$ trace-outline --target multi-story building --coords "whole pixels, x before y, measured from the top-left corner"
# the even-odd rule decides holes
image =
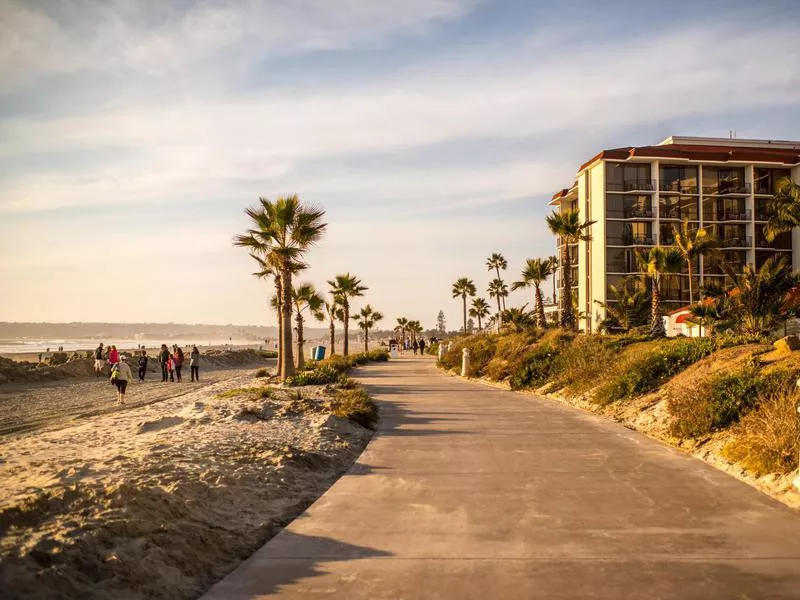
[[[748,263],[760,267],[771,255],[778,254],[790,261],[795,269],[800,269],[800,233],[796,230],[767,241],[763,231],[777,182],[787,175],[800,184],[800,141],[788,141],[687,137],[673,136],[654,146],[616,148],[602,151],[581,166],[572,186],[555,194],[550,204],[560,211],[578,210],[582,221],[597,221],[590,229],[591,241],[578,243],[569,248],[573,269],[573,296],[577,298],[581,329],[593,331],[606,314],[601,302],[614,302],[608,285],[618,285],[637,270],[635,250],[674,242],[673,227],[686,220],[691,228],[703,227],[713,232],[721,241],[720,251],[710,258],[700,258],[693,269],[693,287],[695,291],[710,278],[723,278],[722,261],[738,269]],[[666,311],[688,304],[688,269],[681,274],[667,278],[662,290]],[[562,257],[563,247],[558,239],[558,257]]]

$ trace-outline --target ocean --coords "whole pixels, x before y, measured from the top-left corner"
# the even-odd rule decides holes
[[[163,342],[171,347],[174,343],[184,347],[196,344],[200,347],[207,346],[220,346],[227,343],[236,346],[246,346],[257,347],[262,344],[249,340],[241,340],[233,339],[229,341],[223,340],[173,339],[169,338],[156,340],[142,339],[101,340],[97,339],[43,339],[17,338],[15,339],[0,339],[0,354],[11,354],[36,353],[49,351],[54,352],[61,346],[67,352],[79,350],[91,350],[97,347],[101,341],[107,346],[114,343],[119,349],[136,349],[141,343],[147,348],[159,347]],[[270,339],[267,349],[272,349],[277,340]]]

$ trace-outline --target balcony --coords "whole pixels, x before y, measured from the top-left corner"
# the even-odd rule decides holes
[[[746,249],[752,248],[752,238],[745,236],[728,236],[726,237],[719,238],[720,244],[722,249],[748,248]]]
[[[617,183],[607,182],[607,192],[621,192],[625,193],[630,192],[651,192],[655,190],[655,180],[649,179],[633,179],[623,181],[623,183]]]
[[[652,209],[648,207],[635,206],[627,208],[623,212],[623,218],[628,219],[635,219],[639,218],[646,219],[650,219],[654,217]]]
[[[720,196],[743,195],[749,195],[751,191],[751,184],[747,183],[742,184],[736,183],[721,182],[714,185],[703,185],[703,194],[707,196]]]
[[[696,208],[692,209],[689,209],[685,207],[677,206],[667,206],[661,205],[659,209],[659,215],[661,219],[668,220],[681,220],[698,221],[698,212]]]
[[[724,209],[720,211],[712,212],[709,216],[704,218],[705,221],[744,221],[749,222],[751,219],[752,211],[748,209]]]
[[[756,236],[756,248],[768,250],[792,250],[791,238],[786,239],[785,236],[778,235],[774,240],[770,242],[762,235]]]
[[[704,274],[706,276],[725,276],[726,274],[721,264],[711,265],[706,267]],[[736,273],[742,272],[746,264],[746,261],[725,261],[724,265]]]
[[[648,246],[655,245],[655,241],[653,235],[625,235],[622,239],[622,245],[629,246]]]
[[[698,189],[697,185],[689,185],[676,181],[661,181],[658,186],[661,193],[668,194],[680,194],[695,195],[698,193]]]

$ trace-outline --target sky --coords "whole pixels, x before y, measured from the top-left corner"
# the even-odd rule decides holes
[[[250,276],[255,267],[245,250],[231,246],[231,237],[249,227],[243,211],[259,199],[297,193],[304,202],[325,207],[328,229],[324,239],[306,256],[310,268],[299,276],[327,291],[327,279],[349,270],[370,288],[362,300],[385,314],[387,326],[401,315],[432,327],[441,308],[453,330],[461,320],[461,302],[451,297],[451,283],[463,275],[474,280],[483,297],[490,278],[485,257],[500,251],[509,261],[506,282],[516,281],[525,259],[553,255],[555,244],[544,223],[551,194],[571,183],[579,165],[604,148],[654,144],[670,135],[728,136],[731,129],[741,138],[800,139],[800,16],[796,0],[665,0],[635,1],[429,0],[63,1],[0,0],[0,321],[82,321],[276,324],[268,305],[273,286]],[[517,307],[533,300],[531,292],[516,291],[507,302]]]

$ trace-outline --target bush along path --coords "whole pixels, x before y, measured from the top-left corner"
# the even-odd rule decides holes
[[[577,335],[557,330],[476,336],[454,340],[438,365],[453,374],[460,374],[463,347],[470,350],[470,377],[502,385],[513,390],[537,394],[610,418],[690,453],[789,505],[800,509],[800,495],[791,484],[797,473],[800,446],[800,424],[796,410],[800,399],[795,383],[800,373],[800,353],[778,351],[762,341],[726,335],[709,338],[649,339],[635,336]]]

